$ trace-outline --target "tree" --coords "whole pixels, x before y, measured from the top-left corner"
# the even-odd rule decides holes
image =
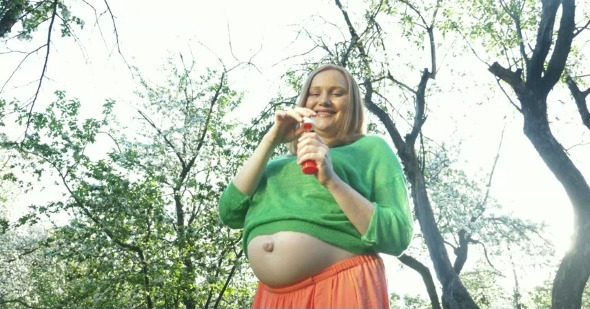
[[[547,166],[562,185],[571,201],[575,214],[573,243],[572,248],[564,257],[556,274],[553,287],[552,308],[580,308],[583,291],[590,275],[590,187],[582,174],[552,132],[548,116],[548,96],[562,77],[568,61],[574,38],[589,25],[584,20],[585,26],[576,26],[576,4],[574,0],[554,1],[541,1],[541,8],[534,1],[502,1],[497,5],[481,1],[469,6],[472,10],[470,14],[477,12],[486,23],[478,23],[472,27],[467,27],[472,34],[484,35],[486,40],[501,50],[506,59],[503,63],[495,62],[489,65],[489,71],[500,81],[511,87],[520,105],[513,104],[522,115],[524,120],[524,132]],[[585,93],[575,89],[573,79],[569,78],[569,83],[583,119],[585,115],[582,102]],[[554,31],[558,12],[561,12],[558,31]]]
[[[60,286],[62,293],[44,304],[50,307],[73,306],[80,307],[217,308],[242,306],[251,296],[251,287],[244,271],[240,234],[222,226],[217,216],[217,200],[234,171],[228,167],[235,165],[231,153],[237,142],[231,135],[234,124],[226,122],[225,115],[240,103],[240,96],[227,86],[229,70],[200,70],[194,62],[186,63],[181,56],[180,64],[171,66],[171,77],[161,86],[142,78],[139,96],[143,107],[137,111],[138,135],[132,139],[121,133],[130,129],[118,127],[113,117],[114,100],[106,101],[101,119],[81,119],[79,112],[81,101],[67,98],[64,92],[57,92],[55,100],[42,112],[32,112],[31,133],[21,143],[5,139],[1,146],[19,151],[26,161],[19,167],[27,173],[37,173],[43,177],[54,176],[65,191],[64,199],[34,206],[29,220],[55,213],[67,213],[71,219],[67,225],[55,227],[55,250],[47,251],[47,255],[66,266],[61,270],[66,279]],[[102,149],[102,155],[92,154],[88,151],[102,137],[104,143],[110,141],[111,149]],[[21,125],[25,125],[28,112],[15,105]],[[39,288],[36,296],[48,295]],[[231,283],[237,276],[243,282]]]
[[[0,39],[5,47],[6,51],[1,53],[9,55],[24,54],[12,72],[7,78],[0,88],[0,95],[4,92],[6,86],[29,57],[43,50],[45,53],[44,60],[36,90],[31,98],[24,103],[30,106],[25,133],[28,131],[33,109],[38,97],[49,66],[49,58],[57,31],[63,37],[71,37],[80,45],[76,32],[77,28],[83,29],[85,21],[74,14],[81,13],[83,6],[90,8],[94,13],[95,24],[101,31],[100,19],[105,14],[110,18],[118,52],[122,55],[119,45],[119,39],[114,15],[107,0],[99,1],[82,1],[84,5],[73,10],[62,0],[0,0]],[[30,51],[23,52],[9,45],[15,40],[20,42],[33,40],[43,42],[39,46],[35,47]],[[46,31],[43,39],[38,39],[33,35],[40,30]],[[94,5],[104,3],[104,12],[98,12]]]
[[[411,187],[411,194],[416,216],[425,241],[437,276],[442,285],[442,303],[444,308],[478,308],[461,281],[457,273],[453,268],[447,253],[444,242],[436,222],[425,184],[424,171],[424,164],[416,150],[416,144],[426,119],[426,94],[428,82],[435,77],[438,69],[436,59],[434,31],[438,11],[440,7],[440,1],[424,5],[424,12],[417,9],[418,4],[407,1],[399,1],[407,8],[406,12],[401,13],[401,18],[409,23],[421,25],[423,32],[418,37],[427,36],[427,41],[430,48],[430,69],[424,68],[420,75],[420,79],[417,87],[413,88],[393,77],[386,65],[387,61],[383,64],[370,62],[371,56],[368,52],[373,47],[385,49],[379,34],[381,29],[375,18],[380,11],[395,13],[394,4],[386,1],[379,2],[366,16],[367,27],[365,31],[358,31],[351,21],[347,11],[338,0],[336,4],[342,13],[350,34],[350,43],[348,47],[341,55],[339,63],[346,66],[352,66],[348,63],[350,53],[354,51],[357,55],[359,62],[353,66],[359,69],[360,82],[364,87],[365,94],[364,98],[367,109],[377,116],[387,130],[397,150],[403,164],[405,173]],[[398,86],[415,99],[415,110],[413,116],[413,124],[404,138],[388,113],[387,109],[379,106],[373,96],[381,96],[378,91],[379,83],[384,80]],[[429,13],[431,17],[427,20],[423,13]],[[384,98],[385,103],[389,102]]]
[[[429,146],[428,139],[421,131],[426,119],[428,98],[434,95],[428,86],[439,70],[437,66],[436,42],[434,35],[436,26],[444,25],[447,20],[439,21],[436,13],[445,8],[440,2],[420,4],[403,1],[397,5],[384,1],[375,2],[364,14],[351,11],[339,2],[335,2],[344,20],[344,28],[348,30],[347,34],[335,32],[334,36],[341,36],[342,40],[328,43],[326,33],[316,36],[308,29],[302,29],[319,51],[312,49],[306,56],[314,60],[298,66],[302,69],[289,71],[285,76],[289,82],[300,79],[300,74],[307,72],[321,62],[333,62],[348,67],[361,82],[367,108],[372,112],[390,137],[399,154],[412,190],[412,196],[423,238],[426,242],[435,271],[443,287],[443,307],[477,307],[462,284],[459,275],[467,259],[468,247],[473,244],[482,247],[487,256],[486,243],[494,248],[503,247],[505,243],[522,244],[521,239],[535,239],[542,226],[528,223],[498,214],[495,210],[498,206],[488,195],[494,168],[481,183],[469,180],[462,171],[451,168],[448,159],[436,158],[436,147]],[[429,65],[414,82],[419,85],[415,88],[408,82],[394,76],[393,69],[399,76],[411,74],[418,60],[407,63],[408,71],[392,64],[398,59],[388,56],[403,48],[421,48],[430,47],[426,61]],[[405,254],[399,257],[401,262],[419,272],[424,281],[433,307],[440,308],[435,284],[427,266],[414,257]],[[408,45],[403,47],[387,45],[391,38],[387,36],[384,25],[400,28]],[[456,256],[453,264],[448,256],[446,248],[452,248]],[[340,26],[320,17],[328,28]],[[397,97],[410,107],[395,102]],[[401,132],[402,128],[409,132],[403,138]],[[547,249],[547,244],[541,239],[542,248]],[[487,190],[473,190],[487,185]],[[363,15],[360,20],[353,17]]]

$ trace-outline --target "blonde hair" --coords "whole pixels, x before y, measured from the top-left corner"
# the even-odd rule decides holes
[[[336,139],[338,141],[337,145],[330,146],[340,146],[345,145],[357,140],[365,134],[364,117],[363,105],[358,84],[354,78],[346,68],[332,64],[323,64],[309,74],[301,89],[297,105],[301,107],[305,107],[313,78],[319,73],[328,70],[335,70],[340,72],[344,75],[347,82],[349,98],[349,103],[343,112],[344,116],[337,134]],[[289,143],[288,148],[292,155],[297,153],[297,139]]]

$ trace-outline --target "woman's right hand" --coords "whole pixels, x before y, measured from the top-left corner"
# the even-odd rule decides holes
[[[287,143],[292,141],[301,135],[304,131],[303,127],[300,125],[303,121],[303,117],[311,117],[317,115],[314,111],[308,108],[302,107],[294,107],[296,108],[286,111],[277,111],[275,114],[275,122],[273,126],[269,131],[267,135],[275,146],[281,143]]]

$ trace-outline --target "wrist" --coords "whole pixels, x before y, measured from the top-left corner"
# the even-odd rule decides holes
[[[345,184],[337,175],[333,175],[335,176],[327,180],[324,185],[327,190],[331,192],[333,192],[340,189]]]
[[[266,146],[272,150],[273,149],[280,143],[278,142],[277,142],[275,137],[272,135],[270,131],[266,133],[261,140],[260,144]]]

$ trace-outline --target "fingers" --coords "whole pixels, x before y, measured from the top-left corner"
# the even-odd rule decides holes
[[[325,157],[328,152],[328,148],[319,138],[316,133],[310,132],[305,132],[300,136],[297,146],[297,163],[300,164],[307,160],[313,160],[318,162],[323,162]]]
[[[277,111],[277,116],[278,118],[280,114],[282,119],[289,118],[291,118],[300,123],[303,122],[303,117],[311,117],[316,115],[316,113],[312,110],[308,108],[302,107],[296,107],[292,109],[287,111]]]
[[[275,123],[269,133],[273,142],[275,144],[289,142],[298,137],[304,132],[304,129],[297,125],[303,122],[303,117],[312,117],[317,114],[312,110],[304,107],[297,107],[286,111],[275,111]]]

